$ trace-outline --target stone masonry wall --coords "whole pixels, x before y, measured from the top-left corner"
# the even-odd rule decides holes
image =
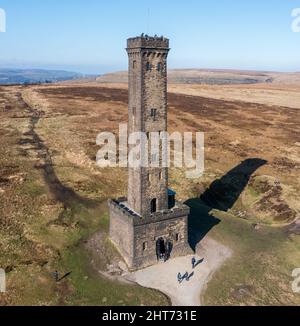
[[[145,50],[143,55],[144,59],[143,64],[143,95],[142,102],[143,112],[144,130],[149,133],[154,132],[162,132],[167,131],[167,56],[168,52],[164,50],[156,50]],[[160,162],[160,167],[145,169],[144,174],[146,180],[148,179],[147,187],[142,188],[142,195],[144,199],[144,214],[149,213],[150,203],[153,198],[157,198],[157,210],[168,210],[168,169],[161,167],[161,153],[160,151],[159,164]],[[153,108],[157,111],[155,119],[151,116],[151,111]],[[151,148],[149,148],[149,157],[150,153]],[[149,143],[151,147],[151,138]],[[158,65],[160,65],[160,69],[158,69]]]
[[[128,40],[128,46],[127,50],[129,58],[129,133],[141,131],[146,133],[167,131],[167,57],[169,49],[169,42],[166,38],[148,37],[136,37]],[[128,203],[135,211],[142,215],[149,215],[152,198],[157,200],[157,210],[166,210],[168,207],[168,198],[167,194],[168,184],[168,169],[158,167],[156,168],[129,168],[128,191]],[[155,119],[151,115],[151,109],[155,109],[157,113]]]
[[[134,247],[135,253],[134,255],[133,266],[137,268],[143,268],[151,265],[157,263],[156,248],[156,243],[159,238],[163,238],[164,240],[168,240],[172,242],[173,248],[171,254],[171,258],[172,258],[190,253],[190,249],[188,243],[187,216],[179,217],[163,221],[159,221],[152,223],[134,227]],[[178,237],[178,242],[176,239],[176,234]]]
[[[118,208],[113,202],[109,202],[110,218],[110,237],[111,241],[115,244],[125,260],[129,267],[133,265],[134,249],[133,221],[131,217],[127,214]]]
[[[181,208],[170,210],[164,214],[160,213],[155,214],[151,217],[144,218],[140,216],[135,215],[117,201],[109,200],[110,216],[110,238],[117,247],[128,265],[132,269],[139,269],[157,263],[156,248],[156,241],[161,238],[172,242],[173,246],[171,254],[171,258],[192,253],[188,243],[188,220],[189,208],[183,204]]]
[[[128,109],[129,113],[128,124],[128,130],[129,134],[142,130],[142,109],[141,111],[142,103],[142,55],[140,50],[128,50],[129,62],[128,70],[129,74],[129,105]],[[128,170],[128,201],[130,205],[133,209],[139,213],[141,213],[142,209],[142,199],[141,195],[142,183],[142,176],[138,169],[130,168]]]

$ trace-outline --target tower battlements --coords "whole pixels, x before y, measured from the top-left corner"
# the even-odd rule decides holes
[[[130,38],[127,41],[127,49],[135,49],[139,48],[152,49],[164,49],[168,50],[169,48],[169,39],[166,38],[162,36],[163,37],[154,36],[150,36],[142,34],[142,35],[138,37]]]
[[[127,205],[127,198],[122,198],[116,199],[109,199],[108,204],[111,210],[115,210],[116,213],[120,215],[121,214],[125,216],[130,224],[137,226],[153,223],[153,220],[159,221],[170,220],[170,219],[180,217],[184,215],[188,215],[190,213],[190,209],[185,205],[179,202],[176,202],[174,207],[169,210],[158,212],[152,214],[147,216],[141,216],[131,210]]]

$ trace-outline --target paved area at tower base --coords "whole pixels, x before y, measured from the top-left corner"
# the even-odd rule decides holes
[[[194,269],[192,269],[191,261],[193,256],[180,257],[171,260],[165,263],[161,263],[128,275],[125,277],[143,286],[159,290],[167,295],[171,300],[173,306],[197,306],[201,305],[201,295],[203,290],[215,271],[230,257],[232,253],[228,248],[209,238],[205,238],[197,247],[197,252],[196,259],[200,260],[205,259]],[[179,271],[182,275],[186,272],[190,273],[194,272],[194,276],[191,277],[189,281],[184,280],[180,285],[177,279]]]

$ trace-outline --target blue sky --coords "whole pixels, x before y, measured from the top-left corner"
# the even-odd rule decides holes
[[[292,71],[300,71],[300,33],[293,33],[291,28],[292,20],[291,13],[293,8],[300,7],[300,0],[148,0],[0,0],[0,7],[6,11],[7,21],[7,33],[0,33],[0,66],[61,68],[89,73],[98,73],[126,69],[127,63],[125,48],[127,38],[145,33],[169,36],[172,50],[169,59],[170,68],[229,68]]]

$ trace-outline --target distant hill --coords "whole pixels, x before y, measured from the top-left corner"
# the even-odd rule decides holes
[[[7,69],[9,68],[1,69],[0,67],[0,85],[21,84],[47,83],[46,82],[50,83],[62,81],[78,79],[83,77],[83,75],[78,73],[59,70],[54,70],[32,69]]]
[[[256,71],[227,70],[207,69],[176,69],[174,70],[169,70],[168,75],[168,79],[170,84],[195,84],[218,85],[250,84],[265,83],[300,83],[300,73],[288,73]],[[128,78],[126,70],[120,72],[106,74],[98,77],[96,81],[103,83],[128,83]]]

